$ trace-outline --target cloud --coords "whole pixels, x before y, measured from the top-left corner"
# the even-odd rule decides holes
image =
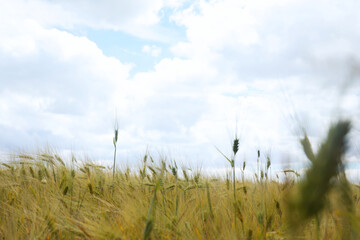
[[[174,1],[170,4],[160,1],[148,3],[141,1],[124,2],[64,1],[57,3],[50,1],[14,1],[1,3],[0,20],[8,24],[0,24],[0,69],[1,73],[0,108],[0,127],[6,134],[0,136],[1,147],[13,147],[17,144],[27,144],[33,139],[47,139],[55,145],[64,143],[66,149],[88,149],[90,156],[100,159],[111,159],[112,149],[112,127],[115,109],[119,120],[119,153],[122,160],[133,157],[149,145],[157,150],[170,149],[176,159],[181,159],[185,163],[202,163],[207,166],[222,167],[227,164],[213,146],[217,146],[227,154],[231,153],[231,139],[237,130],[241,138],[238,163],[246,159],[250,167],[254,167],[257,149],[270,153],[278,166],[285,160],[299,168],[305,160],[299,145],[300,127],[306,127],[315,150],[326,134],[326,129],[334,119],[340,117],[353,119],[355,129],[359,127],[359,94],[358,75],[354,74],[359,65],[359,17],[356,11],[357,2],[323,1],[316,2],[295,0],[289,1],[237,1],[233,0],[213,1],[198,1],[183,6],[181,1]],[[169,19],[186,30],[186,39],[171,46],[173,57],[162,58],[161,52],[167,51],[154,41],[145,44],[141,50],[159,59],[151,71],[137,72],[130,76],[131,65],[124,64],[118,59],[105,56],[99,46],[80,34],[82,27],[120,31],[144,38],[159,39],[164,37],[155,30],[161,23],[165,8],[173,8],[174,13]],[[347,89],[342,79],[354,80]],[[354,161],[359,157],[352,151],[349,157]],[[64,30],[79,31],[79,37]]]
[[[32,138],[40,143],[46,142],[69,149],[75,145],[77,149],[87,146],[94,146],[95,153],[100,157],[108,151],[100,146],[107,146],[101,142],[95,143],[109,132],[103,129],[109,129],[114,117],[114,91],[118,88],[126,89],[128,75],[131,67],[114,58],[105,56],[96,44],[83,37],[78,37],[55,28],[45,28],[35,21],[26,19],[17,21],[11,22],[5,27],[12,31],[2,31],[0,38],[0,70],[2,74],[0,81],[1,88],[0,95],[0,110],[2,114],[0,121],[0,127],[7,130],[7,134],[1,136],[2,148],[14,148],[24,145],[29,146]],[[9,138],[12,131],[13,135]]]
[[[39,23],[44,27],[49,28],[53,27],[58,28],[75,31],[86,27],[94,29],[101,29],[117,31],[122,31],[138,37],[167,41],[170,36],[166,36],[163,32],[170,33],[165,27],[160,28],[156,26],[161,21],[162,9],[167,8],[171,9],[181,6],[183,1],[181,0],[170,1],[156,0],[150,2],[145,0],[123,1],[109,1],[101,2],[93,0],[87,1],[71,1],[67,0],[58,2],[47,0],[32,0],[28,1],[22,0],[15,0],[13,1],[2,1],[0,4],[0,13],[2,22],[10,22],[17,18],[26,19],[31,19]]]
[[[352,75],[352,89],[344,88],[344,84],[353,70],[359,68],[358,61],[360,52],[358,47],[359,33],[354,27],[360,20],[354,8],[359,3],[355,2],[339,6],[337,0],[330,3],[323,1],[315,3],[309,1],[226,1],[198,1],[185,9],[181,9],[170,18],[186,29],[187,40],[173,46],[172,51],[177,58],[161,61],[152,72],[136,74],[134,80],[148,83],[145,88],[152,92],[150,99],[162,97],[162,102],[171,102],[171,95],[179,98],[178,108],[192,119],[191,124],[185,127],[188,131],[178,129],[178,133],[186,135],[190,142],[198,142],[202,147],[214,144],[229,148],[229,140],[224,137],[224,132],[231,127],[233,132],[237,117],[243,136],[243,149],[247,157],[256,152],[256,148],[270,149],[277,160],[290,158],[293,163],[304,158],[297,140],[301,135],[301,128],[305,128],[313,141],[315,148],[326,135],[328,126],[339,117],[352,119],[356,127],[359,110],[359,96],[355,92],[360,90],[358,83],[359,75]],[[191,105],[197,106],[198,102],[202,104],[201,114],[191,114]],[[181,104],[181,97],[187,97],[192,104]],[[156,109],[156,105],[149,101],[145,109]],[[171,112],[164,105],[163,112]],[[166,128],[164,124],[164,129],[158,128],[166,134]],[[189,71],[197,67],[200,71]],[[198,96],[193,99],[188,96]]]
[[[185,57],[197,57],[212,60],[215,66],[221,66],[225,72],[233,72],[239,77],[251,79],[255,77],[285,77],[291,75],[301,75],[305,76],[310,72],[332,59],[338,59],[345,60],[350,57],[358,56],[359,50],[357,43],[359,39],[359,32],[351,30],[356,28],[359,18],[354,7],[360,4],[352,0],[347,4],[338,7],[337,1],[330,2],[322,1],[315,3],[308,1],[264,1],[260,0],[252,1],[237,1],[227,0],[225,1],[215,1],[207,2],[201,1],[184,10],[179,11],[173,18],[175,22],[186,27],[187,40],[173,47],[174,53]]]
[[[152,46],[147,45],[144,45],[142,49],[143,52],[149,54],[154,57],[158,57],[161,54],[162,50],[161,48],[155,45],[150,45]]]

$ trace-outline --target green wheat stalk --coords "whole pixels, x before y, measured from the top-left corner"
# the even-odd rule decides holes
[[[118,123],[117,121],[115,122],[114,131],[113,143],[114,147],[114,152],[113,169],[113,182],[115,177],[116,161],[116,152],[117,148],[118,134]]]
[[[350,130],[351,125],[349,121],[339,121],[339,122],[330,127],[326,140],[322,144],[317,154],[315,156],[312,152],[310,143],[308,140],[307,136],[301,141],[305,153],[310,160],[312,159],[312,165],[307,171],[305,177],[298,185],[298,192],[291,200],[289,204],[292,217],[290,219],[291,225],[296,226],[308,219],[319,214],[324,207],[326,200],[326,196],[334,184],[333,179],[338,176],[343,167],[342,162],[342,158],[347,148],[347,144],[346,137]]]

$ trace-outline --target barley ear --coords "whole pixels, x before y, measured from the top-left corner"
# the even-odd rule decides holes
[[[310,161],[313,162],[315,161],[315,156],[312,149],[311,144],[306,133],[305,132],[304,138],[300,140],[300,142],[303,148],[305,154]]]
[[[343,166],[342,161],[343,154],[346,152],[347,146],[346,137],[350,130],[350,121],[340,121],[332,126],[329,130],[327,138],[323,143],[313,162],[311,167],[307,171],[304,179],[297,184],[297,191],[291,198],[289,203],[290,215],[292,216],[289,220],[292,226],[296,227],[306,220],[317,215],[324,207],[326,200],[327,194],[333,186],[334,181],[332,181],[339,173]]]

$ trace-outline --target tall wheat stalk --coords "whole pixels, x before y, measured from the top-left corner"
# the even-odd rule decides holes
[[[310,142],[306,135],[301,141],[305,154],[312,163],[310,167],[307,171],[304,179],[297,184],[297,191],[292,197],[289,204],[291,217],[289,220],[292,226],[296,228],[310,218],[315,217],[320,221],[318,218],[320,211],[324,209],[329,192],[339,181],[342,178],[346,180],[343,162],[343,157],[347,149],[347,141],[346,137],[350,130],[351,125],[349,121],[339,121],[339,122],[330,127],[327,138],[322,144],[317,154],[314,154],[311,147]],[[349,198],[351,201],[351,194],[347,193],[350,191],[343,191],[342,195],[346,196],[344,199],[348,202]],[[316,223],[320,226],[320,222]]]
[[[116,120],[114,127],[114,134],[113,141],[114,149],[114,153],[113,170],[113,182],[115,178],[116,164],[116,152],[117,148],[118,134],[118,123]]]
[[[239,207],[237,202],[236,193],[236,179],[235,162],[235,158],[237,153],[239,149],[239,139],[236,134],[233,141],[232,151],[233,149],[233,157],[230,159],[217,148],[217,149],[225,158],[230,164],[232,169],[233,181],[233,189],[234,207],[234,224],[236,230],[236,215],[239,210]]]

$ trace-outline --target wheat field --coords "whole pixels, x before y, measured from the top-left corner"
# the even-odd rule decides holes
[[[55,153],[47,150],[31,153],[22,153],[12,154],[6,159],[2,159],[0,170],[0,239],[7,239],[360,239],[360,186],[350,183],[346,177],[343,158],[347,148],[347,136],[351,127],[349,121],[340,121],[331,127],[318,152],[314,153],[309,140],[305,134],[301,142],[304,152],[311,164],[303,176],[297,176],[297,172],[291,169],[283,170],[287,177],[282,181],[270,177],[268,173],[271,168],[270,157],[259,169],[251,180],[242,178],[240,173],[235,172],[235,158],[239,147],[238,139],[234,138],[233,156],[223,156],[225,161],[229,161],[230,174],[225,177],[213,177],[203,174],[199,171],[179,168],[175,161],[167,161],[163,159],[155,159],[146,153],[136,172],[126,168],[108,168],[94,164],[89,161],[81,161],[74,156],[70,159],[64,159]],[[114,146],[116,147],[117,131],[115,131]],[[244,162],[242,170],[247,168]]]

